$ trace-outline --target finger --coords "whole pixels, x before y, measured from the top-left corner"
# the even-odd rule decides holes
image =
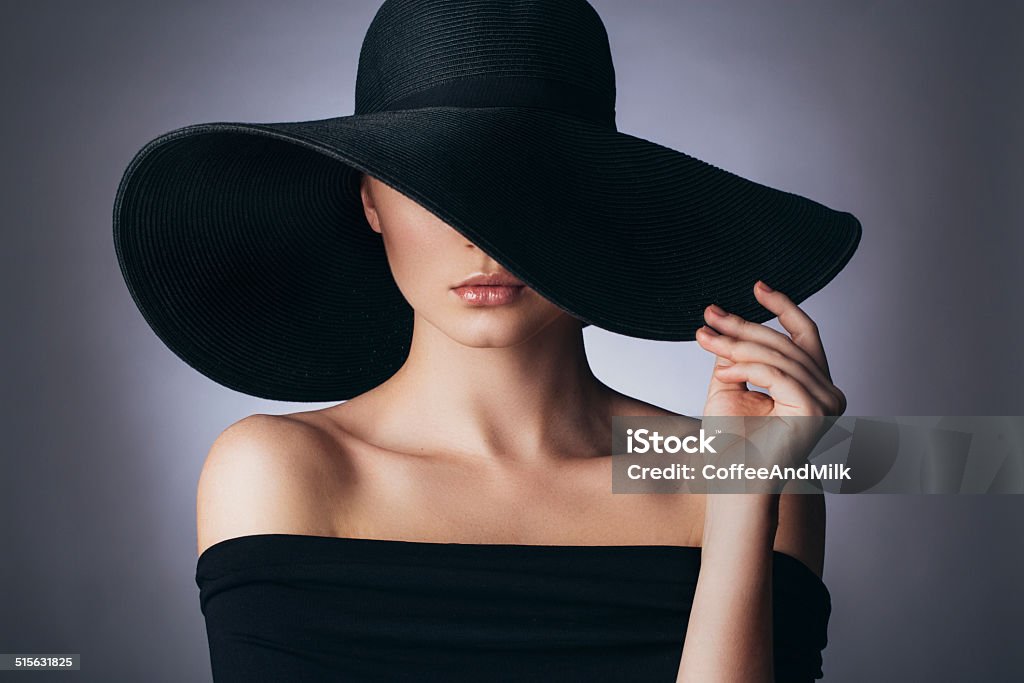
[[[754,288],[755,296],[764,307],[776,314],[780,323],[789,334],[795,344],[808,353],[827,377],[831,377],[825,353],[823,349],[817,324],[787,296],[781,292],[768,289],[765,283],[758,281]]]
[[[779,368],[755,362],[738,362],[726,367],[716,368],[715,373],[719,375],[721,380],[727,382],[743,381],[767,389],[776,404],[775,413],[781,415],[816,415],[821,411],[811,394],[797,381]]]
[[[755,341],[737,339],[727,334],[720,334],[712,337],[705,336],[698,340],[702,347],[713,353],[734,363],[741,362],[756,362],[778,368],[801,384],[815,400],[833,414],[840,410],[840,401],[838,390],[834,390],[830,382],[824,383],[819,373],[814,375],[800,363],[772,348]]]
[[[790,337],[766,326],[748,321],[738,315],[729,312],[719,313],[714,306],[709,306],[705,311],[705,318],[716,330],[725,335],[740,339],[755,341],[786,355],[798,362],[825,386],[831,385],[831,380],[813,358],[803,349],[794,343]]]
[[[733,364],[731,360],[716,355],[711,378],[709,383],[707,396],[711,396],[719,392],[726,391],[747,391],[748,388],[744,380],[734,381],[725,381],[716,374],[716,369],[727,367]],[[707,349],[706,340],[712,339],[718,336],[717,332],[706,326],[697,329],[696,338],[700,345]]]

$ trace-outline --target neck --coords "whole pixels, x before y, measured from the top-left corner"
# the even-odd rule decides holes
[[[394,447],[413,452],[441,451],[503,460],[538,461],[590,455],[610,451],[611,390],[594,376],[587,360],[582,330],[578,322],[564,315],[532,337],[510,347],[472,347],[457,342],[417,315],[408,359],[394,376],[378,388],[381,409],[374,416],[384,434],[405,434]]]

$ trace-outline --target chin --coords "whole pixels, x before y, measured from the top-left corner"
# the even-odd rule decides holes
[[[449,319],[442,329],[448,337],[466,346],[477,348],[501,348],[513,346],[526,340],[543,330],[552,322],[551,318],[525,315],[521,312],[505,311],[461,311]]]
[[[457,325],[447,332],[449,337],[466,346],[477,348],[500,348],[511,347],[524,341],[540,331],[543,326],[532,326],[519,324],[512,322],[498,322],[478,320]]]

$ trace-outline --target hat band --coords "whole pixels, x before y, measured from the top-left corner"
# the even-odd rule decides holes
[[[600,125],[615,128],[615,111],[614,96],[610,98],[595,91],[562,81],[534,77],[485,75],[486,76],[467,77],[445,81],[390,102],[382,110],[393,111],[433,106],[473,107],[524,107],[554,110],[588,120]]]

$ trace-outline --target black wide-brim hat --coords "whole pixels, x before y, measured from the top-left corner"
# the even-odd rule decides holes
[[[607,35],[599,16],[585,0],[386,0],[369,27],[360,52],[354,114],[322,120],[280,123],[205,123],[174,130],[151,141],[136,154],[121,180],[114,206],[114,242],[122,273],[143,316],[162,341],[190,366],[224,386],[258,397],[291,401],[348,400],[388,379],[407,359],[414,314],[392,278],[380,235],[369,228],[359,196],[359,173],[369,174],[413,200],[455,229],[541,295],[582,322],[621,334],[653,340],[692,341],[710,302],[760,324],[775,316],[754,299],[752,285],[760,278],[799,303],[829,283],[854,255],[862,232],[857,218],[803,197],[754,182],[678,151],[616,129],[615,78]],[[674,73],[665,73],[665,87],[681,88]]]

